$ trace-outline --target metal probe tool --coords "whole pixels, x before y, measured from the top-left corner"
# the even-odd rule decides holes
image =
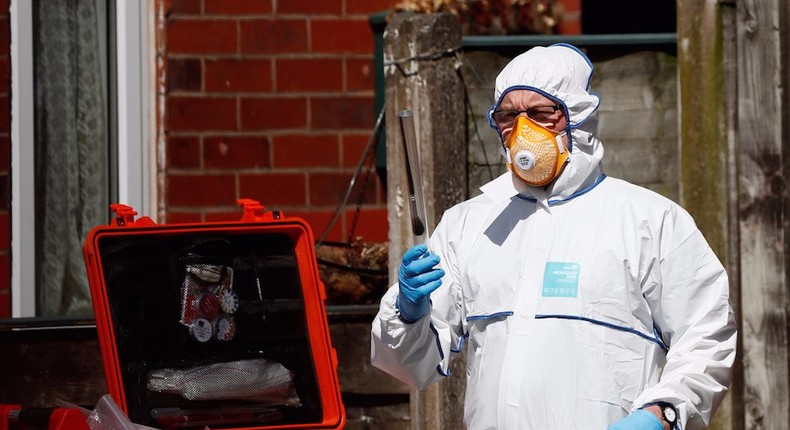
[[[424,244],[428,247],[429,229],[427,219],[425,203],[423,192],[423,185],[419,155],[419,150],[417,144],[412,110],[403,110],[397,113],[400,124],[402,140],[404,148],[409,196],[409,204],[411,216],[411,226],[415,244]]]

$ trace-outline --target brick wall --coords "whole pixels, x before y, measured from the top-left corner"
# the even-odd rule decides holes
[[[373,35],[368,19],[371,14],[390,8],[395,0],[323,0],[305,1],[249,0],[160,0],[165,10],[163,31],[159,34],[166,84],[165,119],[166,177],[163,201],[167,222],[205,221],[240,218],[235,202],[238,197],[254,198],[268,207],[307,219],[317,237],[324,231],[344,195],[375,124],[374,93]],[[384,188],[372,168],[357,179],[354,193],[326,240],[346,241],[352,233],[372,242],[387,240],[386,199]],[[358,201],[361,208],[356,226],[351,232]]]
[[[11,121],[10,108],[10,20],[9,12],[10,0],[0,0],[0,318],[6,318],[11,317],[10,291],[10,169],[11,158],[10,153],[10,125]]]
[[[369,15],[391,8],[397,0],[327,0],[315,1],[251,0],[163,0],[166,11],[164,30],[160,35],[165,50],[166,108],[165,128],[167,161],[164,203],[167,223],[239,218],[235,200],[241,196],[256,199],[265,205],[308,220],[317,237],[324,231],[343,196],[374,125],[374,90],[373,35],[368,22]],[[373,170],[368,170],[356,181],[356,190],[327,239],[345,242],[352,234],[374,242],[387,240],[386,199],[384,187]],[[565,19],[559,28],[562,33],[579,33],[580,0],[560,0]]]

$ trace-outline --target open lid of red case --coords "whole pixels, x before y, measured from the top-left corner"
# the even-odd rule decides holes
[[[96,227],[89,234],[83,247],[109,393],[134,423],[160,428],[239,429],[342,428],[345,418],[336,372],[337,359],[330,340],[324,304],[325,290],[318,276],[312,231],[302,219],[285,217],[279,212],[267,212],[257,201],[241,199],[244,214],[240,222],[158,225],[145,216],[135,220],[136,211],[126,205],[111,205],[117,216],[111,225]]]

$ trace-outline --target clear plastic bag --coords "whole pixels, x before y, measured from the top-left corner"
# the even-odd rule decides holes
[[[68,408],[79,409],[85,417],[88,425],[91,430],[157,430],[155,428],[132,423],[131,421],[117,405],[109,394],[102,396],[92,411],[63,401],[58,401],[58,406]]]
[[[177,394],[188,400],[238,400],[253,401],[268,405],[300,406],[301,402],[296,392],[293,373],[278,362],[269,361],[262,359],[257,359],[230,361],[183,369],[174,369],[168,368],[155,370],[149,373],[147,387],[151,391],[162,393]]]

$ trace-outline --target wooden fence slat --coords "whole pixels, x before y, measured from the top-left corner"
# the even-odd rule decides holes
[[[737,161],[732,150],[735,141],[732,130],[736,127],[733,101],[736,75],[733,25],[729,23],[733,15],[720,2],[699,2],[691,0],[677,0],[678,20],[678,54],[680,130],[680,202],[692,215],[713,249],[727,269],[730,276],[731,298],[739,298],[739,248],[733,245],[738,241],[737,208],[732,204],[737,195],[730,191],[737,183],[731,179],[737,170]],[[733,414],[742,402],[742,379],[739,372],[733,380],[739,383],[732,385],[709,427],[713,430],[733,430],[742,428],[742,418]],[[733,305],[738,312],[738,301]]]
[[[780,39],[782,28],[780,8],[786,8],[783,0],[752,0],[737,2],[738,109],[739,199],[742,327],[745,406],[745,429],[789,429],[790,391],[788,384],[787,310],[788,300],[786,265],[785,219],[787,171],[783,165],[783,112],[789,108],[782,104],[782,90],[787,90],[788,78],[780,72],[782,50]]]

